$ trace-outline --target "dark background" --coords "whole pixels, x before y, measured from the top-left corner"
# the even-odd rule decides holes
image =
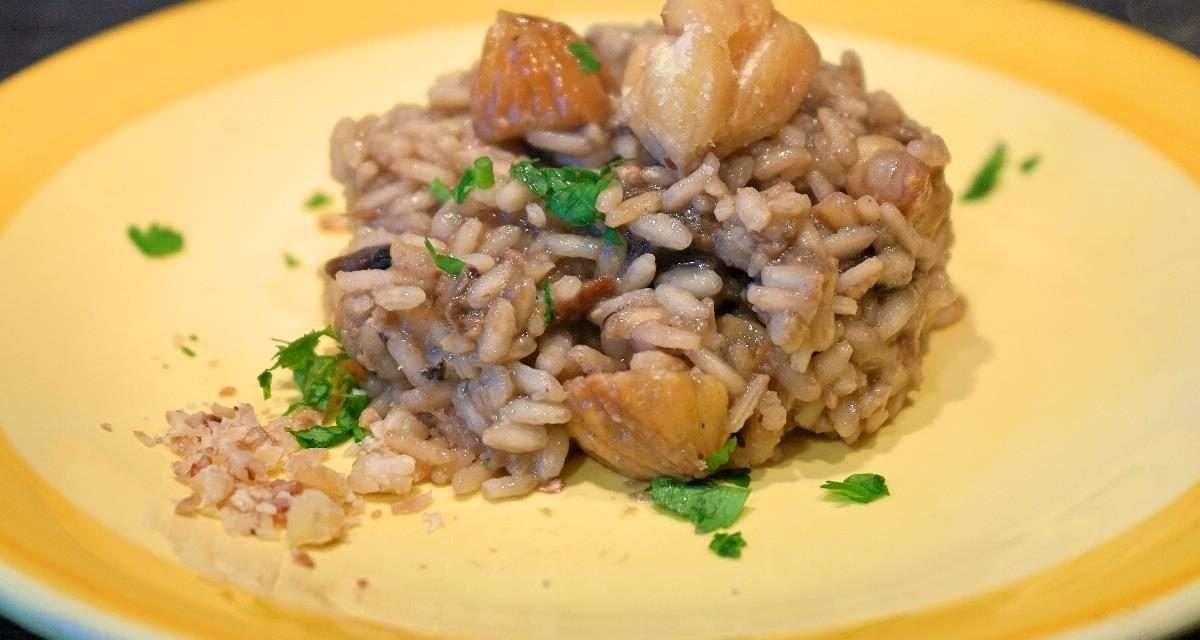
[[[178,0],[0,0],[0,80],[62,48],[99,31],[145,14],[159,8],[175,4]],[[1070,4],[1079,5],[1135,26],[1190,50],[1193,54],[1200,55],[1200,0],[1069,0]],[[0,617],[0,638],[7,640],[36,638]],[[1182,640],[1200,640],[1199,631],[1188,635]],[[968,3],[979,0],[961,0]]]

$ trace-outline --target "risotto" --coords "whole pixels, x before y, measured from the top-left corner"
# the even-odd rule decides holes
[[[487,33],[477,65],[434,82],[426,106],[400,104],[381,114],[337,122],[329,149],[333,175],[344,187],[352,238],[343,254],[327,262],[327,300],[332,329],[280,348],[275,367],[291,369],[305,399],[284,416],[263,422],[249,405],[170,415],[163,441],[178,457],[173,473],[193,491],[176,510],[218,517],[230,532],[285,538],[292,547],[334,541],[365,512],[363,495],[390,494],[396,512],[420,511],[432,502],[423,482],[496,501],[559,488],[564,463],[574,447],[628,478],[696,480],[717,471],[771,464],[789,433],[838,438],[849,446],[886,425],[918,386],[929,332],[958,320],[964,309],[948,278],[951,193],[942,176],[950,157],[944,140],[908,116],[887,92],[866,89],[862,64],[852,51],[826,63],[805,29],[774,10],[769,1],[668,0],[659,25],[595,25],[583,36],[549,19],[501,12]],[[348,474],[324,465],[330,447],[348,439],[354,461]],[[318,342],[340,342],[342,354],[321,357]],[[334,382],[315,386],[318,366]]]

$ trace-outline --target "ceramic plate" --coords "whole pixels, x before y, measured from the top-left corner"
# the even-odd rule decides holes
[[[890,89],[908,111],[946,137],[955,156],[947,178],[960,191],[998,140],[1016,157],[1042,154],[1034,173],[1006,172],[994,196],[954,208],[958,238],[950,271],[971,305],[967,320],[934,336],[924,387],[896,422],[859,448],[811,439],[794,442],[784,463],[763,471],[739,527],[750,543],[739,562],[715,558],[689,527],[633,500],[621,479],[589,462],[572,467],[565,492],[497,505],[436,492],[445,527],[428,534],[420,517],[389,516],[352,531],[349,543],[314,552],[315,570],[296,566],[278,544],[226,537],[215,521],[175,518],[171,506],[184,490],[170,479],[168,453],[139,446],[132,431],[160,432],[165,408],[196,407],[233,385],[237,400],[255,400],[254,376],[272,354],[272,336],[293,336],[322,323],[316,267],[346,240],[319,230],[300,204],[314,189],[334,190],[327,173],[326,136],[339,116],[380,112],[399,100],[421,101],[432,77],[473,61],[494,6],[485,2],[265,1],[190,4],[116,30],[29,69],[0,86],[0,287],[4,301],[0,335],[0,589],[5,613],[52,636],[338,638],[363,636],[465,638],[894,638],[1155,637],[1200,619],[1200,339],[1190,308],[1200,296],[1200,64],[1186,55],[1110,23],[1049,3],[931,0],[879,3],[781,2],[784,12],[809,26],[828,58],[850,47],[862,54],[871,86]],[[563,18],[579,27],[600,19],[646,19],[658,13],[654,2],[565,3],[513,0],[511,8]],[[822,499],[819,483],[863,470],[886,475],[894,495],[867,507],[839,508]],[[165,222],[186,232],[184,254],[149,262],[125,238],[126,225]],[[195,358],[183,356],[174,339],[192,333]],[[299,256],[305,268],[286,270],[282,253]]]

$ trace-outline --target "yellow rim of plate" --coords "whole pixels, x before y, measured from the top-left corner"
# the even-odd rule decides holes
[[[158,107],[241,74],[319,50],[487,15],[491,2],[411,3],[389,0],[358,0],[350,12],[340,3],[288,0],[256,0],[183,5],[114,30],[40,63],[0,86],[0,147],[19,159],[0,174],[0,230],[14,215],[19,206],[71,158],[117,128]],[[845,3],[822,0],[776,1],[800,22],[868,35],[934,51],[1004,73],[1068,99],[1129,130],[1200,182],[1200,64],[1183,52],[1107,20],[1047,2],[987,0],[921,0]],[[294,610],[224,585],[214,584],[125,540],[79,511],[33,471],[0,432],[0,487],[5,487],[6,524],[0,531],[0,562],[60,594],[113,617],[171,633],[194,636],[351,638],[374,633],[413,638],[421,636],[350,618]],[[1025,638],[1080,628],[1128,612],[1200,579],[1200,486],[1199,482],[1154,516],[1088,552],[1007,586],[960,601],[845,628],[795,636],[806,640],[896,637],[945,638]],[[654,2],[607,0],[598,10],[655,13]],[[558,3],[553,0],[513,0],[522,10],[550,15]],[[98,617],[90,627],[108,626]]]

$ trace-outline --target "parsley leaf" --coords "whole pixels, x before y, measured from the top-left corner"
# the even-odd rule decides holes
[[[481,156],[474,161],[472,166],[464,171],[454,189],[452,194],[456,203],[461,204],[465,201],[470,192],[476,188],[483,189],[491,188],[494,184],[493,164],[490,158],[486,156]]]
[[[440,254],[433,246],[427,237],[425,240],[425,248],[432,258],[436,266],[442,271],[451,275],[457,276],[461,273],[465,266],[465,262],[457,258],[447,254]]]
[[[611,163],[605,166],[600,173],[576,167],[537,167],[533,161],[525,160],[511,165],[510,176],[522,182],[536,195],[546,201],[547,208],[556,216],[571,226],[579,227],[591,224],[597,217],[595,203],[597,195],[611,184]]]
[[[602,239],[609,245],[618,247],[627,245],[627,242],[622,233],[616,229],[611,227],[605,227],[601,235]]]
[[[572,226],[585,226],[592,223],[597,217],[595,202],[599,194],[611,183],[606,179],[595,182],[577,182],[569,184],[563,188],[552,191],[546,201],[548,208],[563,221]]]
[[[189,357],[196,357],[196,352],[190,348],[186,346],[181,346],[180,349],[183,354]]]
[[[289,252],[285,252],[283,255],[284,265],[289,269],[294,269],[300,267],[301,263],[299,259]]]
[[[582,70],[586,73],[593,74],[598,72],[601,67],[601,63],[596,57],[589,44],[582,41],[579,41],[568,44],[567,48],[577,59]]]
[[[742,511],[749,494],[747,487],[703,481],[690,483],[661,475],[653,480],[650,487],[650,497],[659,506],[694,523],[697,533],[707,533],[732,525]]]
[[[716,533],[709,545],[710,549],[719,556],[729,558],[740,558],[742,550],[747,544],[740,532],[735,532],[730,534],[722,533]]]
[[[1032,173],[1040,163],[1042,158],[1040,154],[1033,154],[1024,159],[1019,166],[1021,173],[1026,174]]]
[[[332,202],[332,197],[323,191],[316,191],[304,202],[304,207],[309,210],[316,210],[324,207],[328,205]]]
[[[488,156],[481,156],[475,160],[473,164],[474,176],[474,186],[479,189],[486,189],[491,188],[494,184],[493,162]]]
[[[551,293],[549,279],[543,281],[540,287],[543,301],[543,316],[544,324],[547,328],[552,324],[554,317],[553,302]]]
[[[726,463],[727,463],[732,453],[737,445],[737,441],[736,437],[731,436],[720,448],[705,459],[707,468],[710,473],[715,471]]]
[[[851,474],[843,482],[829,481],[822,484],[821,488],[828,490],[834,496],[839,499],[863,504],[872,502],[886,496],[890,495],[885,478],[881,475],[869,473]]]
[[[997,185],[1000,173],[1007,160],[1007,146],[1002,142],[998,142],[984,164],[975,175],[967,191],[962,197],[962,201],[973,201],[981,199],[988,195]]]
[[[428,187],[431,193],[439,203],[444,203],[452,197],[452,194],[445,184],[439,179],[439,178],[435,178]]]
[[[333,355],[319,355],[315,350],[323,336],[338,343],[337,333],[330,327],[320,330],[312,331],[291,342],[284,342],[278,347],[272,366],[258,375],[258,382],[265,398],[271,398],[272,371],[279,368],[291,370],[294,382],[301,393],[301,400],[290,407],[289,412],[305,407],[321,411],[326,422],[332,420],[333,424],[301,430],[289,430],[303,448],[328,448],[350,439],[360,440],[366,435],[357,422],[370,400],[368,394],[358,386],[354,377],[344,366],[350,359],[342,350]]]
[[[151,223],[144,232],[133,224],[127,228],[127,235],[136,247],[145,255],[149,257],[165,257],[179,252],[183,249],[184,243],[183,237],[177,230],[155,223]]]

